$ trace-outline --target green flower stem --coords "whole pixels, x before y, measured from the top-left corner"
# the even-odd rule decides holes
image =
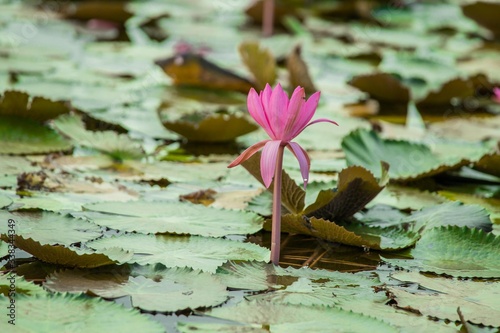
[[[282,176],[282,172],[283,158],[285,146],[281,145],[278,150],[277,157],[274,180],[273,197],[272,222],[271,249],[271,262],[275,265],[279,265],[280,253],[281,222],[281,198]]]
[[[272,35],[273,34],[274,18],[274,13],[275,9],[274,0],[263,0],[263,20],[262,29],[263,35],[264,37],[268,37]]]

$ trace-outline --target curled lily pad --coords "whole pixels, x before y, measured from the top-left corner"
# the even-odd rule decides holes
[[[189,141],[200,142],[224,142],[231,141],[240,136],[251,132],[259,128],[244,115],[240,113],[232,113],[225,111],[208,112],[203,112],[195,113],[183,116],[176,120],[163,120],[162,123],[166,128],[183,136]]]

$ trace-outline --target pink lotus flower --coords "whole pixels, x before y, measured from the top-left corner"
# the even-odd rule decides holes
[[[267,84],[264,90],[258,96],[254,88],[250,90],[247,100],[248,110],[257,123],[267,132],[271,139],[258,142],[247,149],[227,167],[234,167],[245,161],[263,147],[263,151],[260,162],[261,175],[265,186],[269,187],[274,177],[272,220],[271,251],[271,262],[275,265],[279,264],[280,253],[281,195],[282,162],[285,147],[289,149],[298,160],[305,187],[308,181],[310,166],[310,160],[306,151],[298,144],[291,141],[309,125],[320,122],[328,122],[338,125],[329,119],[320,119],[310,122],[316,110],[320,96],[319,92],[315,93],[306,101],[305,94],[303,87],[297,87],[293,93],[290,99],[279,84],[273,89]]]
[[[495,87],[494,89],[493,87],[493,100],[497,102],[498,103],[500,103],[500,89],[499,87]]]
[[[303,131],[307,126],[320,122],[329,122],[337,125],[337,123],[324,118],[309,122],[313,116],[316,110],[320,96],[320,92],[315,93],[306,101],[304,89],[300,86],[295,89],[290,99],[279,84],[273,89],[267,84],[264,90],[258,95],[256,91],[252,88],[248,94],[247,104],[249,112],[254,119],[267,133],[271,139],[258,142],[247,149],[227,167],[231,168],[240,164],[249,158],[263,147],[260,165],[262,178],[267,189],[271,184],[276,167],[279,147],[285,146],[294,154],[298,161],[304,182],[304,187],[307,185],[310,167],[310,160],[306,151],[298,144],[291,141]]]

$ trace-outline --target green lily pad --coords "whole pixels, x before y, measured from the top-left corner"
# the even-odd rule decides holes
[[[69,291],[74,292],[79,290],[84,292],[88,291],[105,298],[116,298],[124,296],[131,296],[133,306],[149,311],[172,312],[192,308],[216,306],[227,300],[228,296],[225,285],[221,284],[217,279],[210,274],[185,268],[154,270],[154,279],[140,275],[135,277],[131,276],[124,281],[96,280],[97,275],[87,274],[82,276],[82,272],[69,270],[55,273],[48,278],[45,286],[51,290],[60,292]]]
[[[1,209],[8,206],[12,203],[12,200],[8,197],[4,195],[0,195],[0,209]]]
[[[39,295],[46,295],[47,291],[40,286],[32,282],[27,281],[24,277],[15,274],[11,272],[10,273],[0,274],[0,295],[7,297],[9,297],[9,292],[11,291],[11,284],[15,284],[15,296],[10,295],[10,297],[17,297],[17,295],[26,295],[30,296]]]
[[[28,173],[31,172],[35,172],[39,170],[39,167],[33,166],[31,162],[26,159],[26,158],[18,156],[2,156],[0,160],[0,174],[5,175],[17,175],[24,172]]]
[[[418,283],[419,289],[406,290],[405,288],[396,287],[388,287],[389,292],[393,294],[398,307],[405,308],[411,308],[417,310],[424,315],[455,321],[459,321],[459,316],[457,312],[457,306],[468,321],[477,324],[498,327],[500,326],[500,317],[497,315],[500,311],[500,306],[498,299],[500,292],[497,282],[462,280],[452,279],[440,277],[430,277],[414,272],[398,272],[391,275],[392,278],[408,283]]]
[[[438,205],[426,207],[417,212],[413,212],[410,216],[404,218],[402,222],[406,222],[414,224],[413,229],[420,232],[424,229],[429,229],[444,226],[453,226],[474,228],[481,229],[487,232],[492,231],[492,224],[489,217],[489,213],[482,207],[478,205],[465,205],[458,202],[451,202]]]
[[[229,323],[225,324],[233,328],[242,325],[248,329],[248,332],[260,332],[252,330],[254,328],[261,329],[266,326],[267,331],[284,333],[285,332],[291,333],[308,331],[321,332],[331,331],[333,326],[336,332],[364,332],[368,330],[371,332],[397,332],[398,330],[392,326],[380,320],[332,307],[314,306],[307,307],[294,305],[275,304],[270,302],[260,301],[242,302],[233,307],[226,307],[213,309],[207,313],[212,317],[230,320],[237,323]],[[177,326],[183,332],[188,332],[197,330],[197,323],[185,323]],[[211,327],[207,324],[203,324],[202,327]],[[214,324],[219,328],[222,324]],[[240,328],[240,332],[244,332]]]
[[[224,239],[209,238],[194,236],[189,237],[185,236],[159,236],[135,234],[130,234],[107,238],[102,238],[86,244],[92,248],[107,253],[109,248],[118,248],[133,254],[132,258],[128,262],[143,265],[160,263],[168,267],[188,267],[214,273],[218,267],[228,260],[250,260],[265,261],[269,260],[269,250],[254,244],[237,242]]]
[[[53,124],[55,128],[66,136],[72,139],[76,144],[96,150],[106,154],[120,161],[127,159],[139,159],[143,157],[144,153],[141,146],[135,141],[125,134],[119,134],[113,131],[105,131],[95,132],[86,130],[81,117],[74,115],[64,115],[55,120]]]
[[[410,252],[414,260],[396,259],[383,259],[388,263],[408,269],[416,269],[425,272],[431,272],[459,277],[471,277],[494,278],[500,277],[500,237],[477,229],[470,229],[466,227],[449,226],[430,229],[424,232],[421,238]]]
[[[164,332],[164,327],[160,324],[143,315],[139,311],[132,309],[127,309],[120,305],[97,298],[92,298],[82,295],[60,294],[53,294],[30,296],[20,295],[16,297],[16,311],[15,326],[11,325],[7,320],[0,321],[0,330],[4,332],[10,331],[15,327],[17,331],[30,332],[62,332],[70,329],[71,331],[100,332],[111,327],[121,332]],[[1,296],[0,301],[0,306],[5,309],[10,303],[9,298]]]
[[[26,239],[30,238],[43,244],[48,244],[53,245],[57,244],[64,245],[70,245],[76,243],[88,241],[96,238],[102,235],[100,228],[94,224],[83,220],[48,212],[36,213],[10,213],[6,211],[0,211],[0,219],[6,221],[10,219],[15,220],[15,231],[17,236],[21,236]],[[8,235],[8,225],[4,223],[0,225],[0,234]]]
[[[37,154],[71,150],[72,145],[68,142],[57,133],[51,129],[33,120],[14,117],[8,117],[0,116],[0,154],[14,154],[18,155],[27,154]]]
[[[1,240],[0,241],[0,258],[2,258],[8,255],[9,251],[9,245],[8,243]]]
[[[96,224],[123,231],[147,233],[164,233],[189,234],[213,237],[220,237],[233,234],[252,234],[262,229],[263,219],[257,215],[249,212],[230,210],[225,210],[188,203],[168,201],[156,202],[134,201],[136,202],[110,202],[85,205],[83,209],[107,214],[83,214],[90,218]]]
[[[453,170],[478,160],[487,153],[491,148],[487,145],[477,145],[466,150],[467,154],[462,152],[466,148],[463,144],[458,142],[451,146],[447,145],[446,150],[454,149],[458,152],[451,151],[446,156],[443,145],[442,152],[434,153],[427,145],[400,140],[382,139],[378,134],[373,131],[361,130],[356,130],[343,139],[342,145],[345,152],[348,165],[360,165],[375,173],[378,169],[381,161],[385,161],[390,165],[389,176],[392,180],[405,182],[435,175],[448,170]],[[460,148],[462,151],[461,155],[459,152]]]

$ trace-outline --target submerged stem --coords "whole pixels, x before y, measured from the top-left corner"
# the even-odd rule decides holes
[[[280,146],[278,150],[275,173],[274,178],[273,199],[272,220],[271,250],[271,262],[275,265],[279,265],[280,253],[281,222],[281,199],[282,177],[282,170],[283,158],[285,146]]]

